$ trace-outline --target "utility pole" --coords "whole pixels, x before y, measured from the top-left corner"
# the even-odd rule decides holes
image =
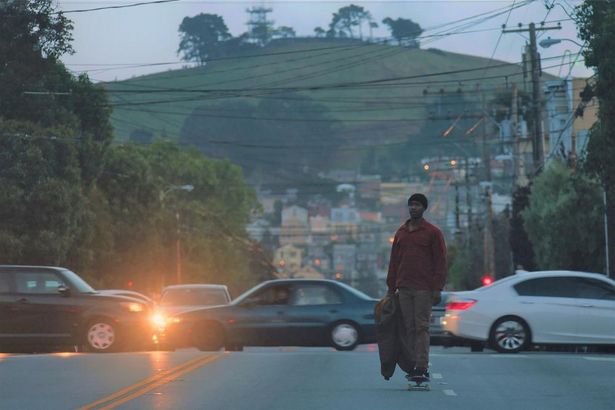
[[[175,254],[176,262],[176,283],[181,285],[182,281],[181,257],[181,236],[180,221],[180,217],[179,210],[177,210],[176,213],[176,256]]]
[[[518,98],[518,93],[516,84],[512,83],[512,88],[511,115],[511,128],[513,147],[513,188],[518,185],[518,181],[521,175],[521,162],[519,142],[518,125],[518,106],[517,102]]]
[[[492,187],[491,156],[490,145],[487,139],[487,129],[486,120],[483,120],[482,129],[482,148],[483,160],[485,168],[485,197],[486,218],[483,239],[483,274],[495,277],[495,248],[493,230],[493,222],[492,199],[491,195]],[[481,101],[483,116],[487,116],[484,92],[481,92]]]
[[[455,229],[456,227],[455,233],[455,237],[458,243],[461,236],[460,210],[459,182],[455,181]]]
[[[561,26],[545,27],[542,25],[537,29],[535,23],[530,23],[528,28],[523,28],[508,30],[503,30],[503,33],[516,33],[529,32],[529,39],[528,50],[531,68],[532,92],[532,103],[531,105],[533,117],[533,136],[532,143],[534,167],[534,173],[537,173],[544,166],[544,136],[542,118],[542,93],[540,81],[541,74],[540,55],[537,50],[536,35],[537,31],[557,30],[561,29]]]
[[[525,163],[523,153],[527,144],[527,139],[523,138],[519,133],[519,114],[518,109],[519,103],[518,90],[517,85],[513,83],[512,86],[511,111],[511,127],[513,146],[513,189],[516,187],[523,187],[528,185]],[[522,143],[524,148],[522,150]]]
[[[487,212],[484,233],[484,244],[483,252],[484,250],[483,271],[484,275],[488,275],[495,278],[495,248],[493,232],[493,214],[492,205],[491,182],[490,180],[486,187],[485,196]]]
[[[473,220],[472,209],[472,196],[470,182],[469,156],[468,158],[467,154],[464,159],[465,167],[465,183],[466,197],[467,217],[467,221],[469,236],[471,236],[471,232]]]
[[[607,189],[606,183],[603,187],[603,193],[604,215],[604,225],[605,247],[605,272],[607,277],[611,277],[610,273],[609,246],[608,223],[608,212],[607,203],[608,205],[607,196]]]

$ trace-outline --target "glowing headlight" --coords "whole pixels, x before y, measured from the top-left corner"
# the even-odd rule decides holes
[[[122,302],[121,305],[125,308],[131,312],[141,312],[144,310],[144,306],[141,304],[133,302]]]
[[[158,328],[163,328],[172,323],[179,323],[180,319],[176,317],[168,317],[164,315],[164,314],[160,312],[155,312],[150,318],[151,323]]]
[[[155,313],[151,318],[151,322],[157,327],[160,328],[165,327],[167,323],[167,319],[166,318],[163,314],[159,313]]]

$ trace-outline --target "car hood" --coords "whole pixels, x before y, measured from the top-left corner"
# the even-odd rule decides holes
[[[126,302],[133,302],[145,305],[149,304],[141,299],[140,299],[127,296],[123,295],[116,294],[112,292],[100,291],[96,291],[96,293],[86,294],[89,296],[102,299],[111,301]]]
[[[210,306],[194,305],[185,305],[183,306],[159,306],[159,310],[163,312],[168,315],[173,315],[184,314],[197,311],[203,311],[217,308],[227,306],[229,305],[214,305]]]
[[[233,305],[225,304],[227,305],[205,306],[191,306],[183,307],[177,311],[173,312],[168,311],[163,306],[162,310],[172,315],[178,315],[183,317],[198,316],[209,313],[214,313],[225,310],[231,307]]]

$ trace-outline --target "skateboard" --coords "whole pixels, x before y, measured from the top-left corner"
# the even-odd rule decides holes
[[[431,390],[429,382],[429,378],[419,376],[417,377],[412,377],[408,379],[409,383],[408,388],[408,390],[413,391],[429,391]]]

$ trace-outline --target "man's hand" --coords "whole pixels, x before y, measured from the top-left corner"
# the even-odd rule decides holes
[[[394,296],[396,291],[395,289],[388,289],[387,294],[387,296]]]
[[[441,301],[441,292],[439,291],[433,291],[432,294],[432,305],[436,305],[440,303]]]

